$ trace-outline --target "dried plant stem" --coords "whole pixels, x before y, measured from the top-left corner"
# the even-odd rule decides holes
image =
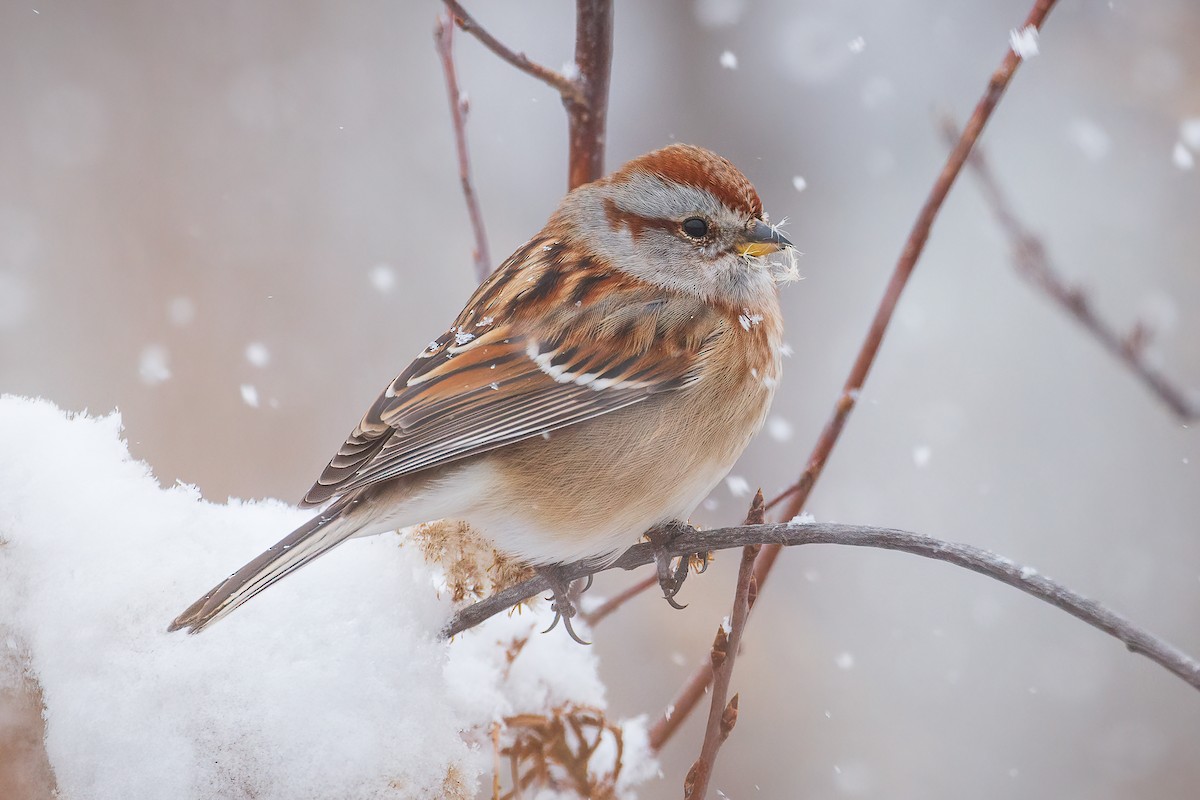
[[[684,800],[706,797],[718,751],[736,724],[738,711],[738,696],[727,702],[733,669],[752,606],[757,596],[757,586],[752,569],[761,546],[753,544],[744,546],[737,579],[728,630],[722,624],[718,628],[710,658],[713,674],[710,710],[700,754],[684,781]],[[763,525],[765,509],[761,488],[756,493],[744,525]]]
[[[523,53],[516,52],[501,43],[484,28],[455,0],[442,0],[458,24],[463,31],[472,35],[497,56],[519,70],[536,78],[557,90],[564,99],[571,98],[581,102],[585,99],[579,85],[565,75],[532,61]]]
[[[482,282],[491,273],[492,265],[488,249],[484,222],[472,181],[468,148],[465,129],[468,104],[459,87],[453,55],[453,23],[439,15],[435,23],[434,38],[441,61],[446,82],[455,136],[461,186],[475,240],[473,258],[476,276]]]
[[[1147,657],[1200,691],[1200,662],[1109,609],[1041,575],[1037,571],[984,549],[895,529],[828,523],[792,524],[774,523],[691,532],[678,536],[667,548],[672,555],[681,557],[707,550],[720,550],[756,544],[786,546],[829,544],[893,550],[947,562],[999,580],[1061,609],[1123,642],[1130,651]],[[443,630],[444,635],[450,638],[521,602],[549,589],[543,577],[531,578],[459,611]],[[611,569],[632,569],[655,563],[651,544],[639,544],[629,549],[614,562],[600,569],[578,564],[566,568],[566,578],[574,580]],[[657,723],[650,733],[651,746],[661,747],[662,741]]]
[[[1085,293],[1065,280],[1050,262],[1043,242],[1026,227],[1012,210],[1012,206],[989,167],[982,151],[976,149],[970,156],[968,163],[996,220],[1009,242],[1016,271],[1069,314],[1111,354],[1122,363],[1184,423],[1200,419],[1200,409],[1186,397],[1185,392],[1149,364],[1145,358],[1145,349],[1149,335],[1149,328],[1140,322],[1126,335],[1121,334],[1111,325],[1098,317]],[[943,134],[950,142],[957,137],[957,128],[951,119],[944,119],[942,123]]]

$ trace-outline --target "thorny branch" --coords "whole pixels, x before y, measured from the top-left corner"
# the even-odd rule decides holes
[[[471,178],[470,162],[465,130],[468,102],[459,89],[453,53],[453,23],[439,15],[435,23],[434,38],[441,60],[447,86],[455,137],[461,185],[475,239],[473,255],[476,277],[482,282],[490,274],[492,267],[487,245],[485,225]]]
[[[1083,290],[1067,282],[1052,265],[1043,242],[1019,220],[991,170],[982,151],[976,149],[967,161],[978,181],[983,194],[998,224],[1008,239],[1017,271],[1069,314],[1111,354],[1125,365],[1184,423],[1200,419],[1200,407],[1190,401],[1182,390],[1147,362],[1144,351],[1152,332],[1147,325],[1139,321],[1128,334],[1123,336],[1110,324],[1099,318]],[[949,142],[958,136],[954,122],[947,118],[942,121],[942,131]]]
[[[705,798],[719,749],[728,737],[737,721],[738,695],[726,703],[735,662],[751,609],[757,597],[757,584],[753,575],[753,565],[761,545],[753,544],[744,546],[737,579],[733,604],[727,630],[724,623],[718,627],[710,658],[713,674],[710,710],[700,754],[684,781],[684,799]],[[756,493],[744,525],[763,525],[765,511],[763,495],[760,488]]]
[[[789,521],[801,512],[833,449],[858,398],[879,349],[900,297],[923,251],[936,217],[982,131],[1009,85],[1023,58],[1010,47],[993,75],[937,178],[909,234],[855,361],[836,402],[834,409],[809,457],[806,467],[799,480],[767,504],[768,509],[788,500],[779,518]],[[700,700],[711,679],[711,671],[703,663],[686,681],[674,704],[672,718],[686,717]],[[782,549],[779,544],[766,543],[757,557],[753,574],[761,588]],[[1057,0],[1036,0],[1022,27],[1040,29]],[[667,719],[665,714],[652,731],[651,744],[658,750],[675,727],[661,727]]]
[[[721,550],[758,544],[782,547],[816,544],[831,544],[894,550],[954,564],[1013,586],[1066,612],[1123,642],[1130,651],[1145,656],[1200,691],[1200,662],[1099,603],[1085,597],[1040,574],[1036,570],[986,550],[966,544],[949,542],[901,530],[830,523],[774,523],[689,532],[679,536],[666,547],[673,556],[686,557],[697,552]],[[549,589],[546,580],[539,576],[508,588],[459,611],[444,628],[444,636],[454,636]],[[632,569],[654,563],[655,559],[651,544],[639,544],[629,549],[614,562],[601,568],[577,563],[566,567],[566,578],[574,580],[612,569]],[[658,724],[650,731],[651,745],[656,746]]]

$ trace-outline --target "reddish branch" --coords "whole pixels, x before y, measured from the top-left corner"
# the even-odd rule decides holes
[[[591,628],[622,606],[629,600],[650,588],[658,585],[658,574],[651,574],[636,582],[612,597],[606,600],[594,609],[581,614],[582,618]]]
[[[1051,264],[1043,243],[1016,216],[980,150],[972,152],[968,162],[997,221],[1009,241],[1017,271],[1069,314],[1118,360],[1122,362],[1184,423],[1200,419],[1200,408],[1188,400],[1185,393],[1145,360],[1145,347],[1150,336],[1150,328],[1144,323],[1138,322],[1128,334],[1122,335],[1111,325],[1097,316],[1086,294],[1078,287],[1067,282]],[[943,134],[952,142],[957,136],[956,125],[947,118],[943,123]]]
[[[734,665],[751,609],[757,597],[757,584],[753,575],[753,567],[761,545],[753,544],[744,547],[727,631],[724,624],[718,627],[710,658],[712,681],[711,704],[700,755],[685,778],[684,799],[705,798],[719,748],[728,737],[737,721],[738,695],[726,703]],[[756,494],[744,525],[763,525],[765,509],[761,488]]]
[[[536,78],[557,90],[564,99],[571,97],[583,101],[583,94],[578,85],[569,77],[532,61],[523,53],[516,52],[501,43],[485,29],[455,0],[443,0],[458,25],[463,31],[472,35],[496,55],[519,70]]]
[[[604,170],[605,135],[612,54],[613,30],[613,0],[577,0],[575,65],[578,71],[577,84],[582,93],[582,98],[562,96],[568,114],[570,150],[569,154],[568,185],[569,190],[602,177]]]
[[[861,348],[841,391],[833,412],[810,455],[807,465],[799,480],[770,502],[769,508],[789,499],[780,517],[785,520],[792,519],[803,509],[814,485],[819,478],[854,406],[871,368],[900,297],[923,251],[935,219],[977,140],[1023,59],[1010,47],[998,69],[993,73],[986,89],[936,180],[911,230]],[[700,700],[709,681],[702,679],[706,668],[701,667],[689,678],[674,705],[672,716],[676,718],[687,716]],[[762,548],[753,571],[760,587],[769,574],[781,550],[781,546],[768,544]],[[1037,0],[1022,27],[1039,29],[1057,0]],[[651,743],[657,750],[665,741],[665,737],[656,738],[652,735]]]
[[[448,92],[456,143],[461,185],[475,239],[473,254],[476,276],[481,281],[485,280],[492,270],[492,266],[487,245],[485,227],[477,196],[473,188],[465,127],[469,104],[459,89],[453,54],[453,24],[439,15],[435,23],[434,36],[437,49],[441,59]]]
[[[570,76],[543,66],[504,45],[479,24],[456,0],[443,0],[461,29],[475,37],[496,55],[520,70],[558,90],[568,114],[570,147],[569,151],[568,188],[572,189],[602,176],[604,169],[605,132],[612,53],[613,19],[613,0],[576,0],[577,13],[574,76]]]

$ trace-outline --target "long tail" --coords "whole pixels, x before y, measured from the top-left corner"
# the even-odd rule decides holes
[[[348,513],[360,500],[353,496],[340,499],[244,566],[191,605],[170,624],[169,632],[185,628],[194,634],[228,614],[266,588],[355,535],[363,525],[363,521]]]

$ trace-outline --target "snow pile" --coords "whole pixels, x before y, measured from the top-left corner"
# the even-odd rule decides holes
[[[433,589],[438,578],[413,547],[400,547],[396,535],[357,539],[282,582],[200,635],[167,634],[167,623],[191,601],[303,520],[306,514],[276,501],[209,504],[191,487],[160,488],[145,465],[129,456],[117,414],[101,418],[67,415],[47,402],[1,397],[0,413],[0,559],[0,648],[19,657],[44,690],[47,750],[63,800],[166,798],[367,798],[472,797],[492,767],[491,725],[512,714],[545,714],[566,703],[604,708],[594,654],[561,635],[538,635],[548,622],[545,608],[498,618],[448,644],[437,633],[453,610]],[[622,789],[653,771],[639,723],[626,724]],[[15,685],[19,676],[0,667],[0,687]]]

